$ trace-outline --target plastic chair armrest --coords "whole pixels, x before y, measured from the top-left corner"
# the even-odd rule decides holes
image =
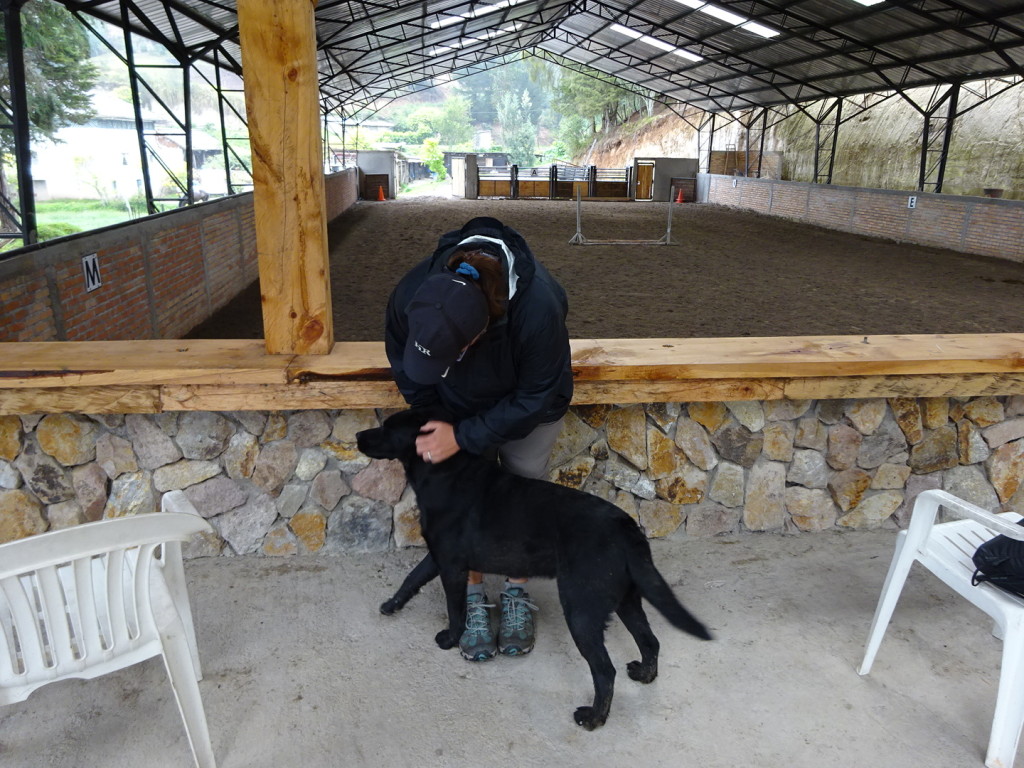
[[[1024,526],[1019,525],[1002,514],[993,512],[951,495],[943,491],[932,490],[925,493],[937,496],[941,496],[940,501],[941,505],[967,518],[971,519],[996,532],[1017,540],[1024,541]]]

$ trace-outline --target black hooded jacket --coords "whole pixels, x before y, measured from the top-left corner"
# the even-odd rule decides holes
[[[462,449],[478,454],[509,441],[525,437],[539,424],[555,421],[566,413],[573,393],[570,346],[565,321],[569,304],[564,290],[536,258],[521,235],[492,217],[477,217],[458,230],[443,234],[433,255],[418,264],[400,280],[389,299],[386,321],[386,350],[396,383],[408,403],[413,406],[442,404],[455,418],[455,438]],[[447,270],[447,260],[464,240],[479,236],[503,241],[513,255],[513,270],[518,279],[505,316],[491,326],[437,385],[425,386],[410,380],[403,370],[403,356],[408,336],[407,308],[416,290],[428,276]],[[507,278],[509,261],[502,253],[502,262]],[[495,253],[502,249],[495,244],[485,250]]]

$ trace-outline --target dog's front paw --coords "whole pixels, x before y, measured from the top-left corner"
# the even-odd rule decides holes
[[[444,629],[435,635],[435,641],[440,649],[447,650],[452,648],[457,644],[457,640],[452,639],[451,633],[448,629]]]
[[[633,661],[627,664],[627,671],[628,675],[632,680],[647,684],[652,682],[657,676],[657,664],[646,665],[639,661]]]
[[[381,604],[380,609],[379,608],[381,614],[391,616],[403,606],[400,601],[394,598],[393,598]]]
[[[575,723],[589,731],[591,731],[601,726],[605,723],[605,718],[597,716],[593,707],[587,706],[582,706],[575,709],[574,717]]]

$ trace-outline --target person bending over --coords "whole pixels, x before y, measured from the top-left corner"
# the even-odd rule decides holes
[[[393,376],[404,398],[412,406],[442,405],[452,414],[453,422],[431,421],[424,426],[416,444],[418,454],[429,463],[442,462],[461,450],[497,457],[503,466],[517,475],[538,478],[547,474],[549,458],[574,392],[566,317],[569,306],[564,289],[537,260],[521,234],[492,217],[478,217],[440,238],[434,254],[415,266],[396,284],[387,306],[385,345]],[[469,572],[466,627],[459,644],[463,657],[473,661],[491,660],[496,654],[521,655],[531,652],[535,641],[535,621],[525,579],[509,573],[501,595],[501,614],[497,641],[492,630],[491,607],[484,592],[483,573]]]

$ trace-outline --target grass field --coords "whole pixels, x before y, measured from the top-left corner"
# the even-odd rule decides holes
[[[446,197],[451,195],[452,182],[450,178],[442,181],[430,179],[421,179],[409,183],[399,194],[400,198],[420,196],[437,196]]]
[[[74,231],[84,231],[103,227],[133,218],[126,206],[103,206],[97,202],[93,207],[82,205],[83,201],[42,201],[37,204],[37,223],[42,237],[44,230],[51,226],[62,224],[74,228]]]
[[[133,201],[131,212],[124,201],[106,204],[96,200],[65,200],[37,201],[36,206],[37,229],[40,242],[53,239],[67,235],[101,228],[129,220],[144,215],[145,205],[140,201]],[[21,240],[0,243],[0,251],[21,247]]]

